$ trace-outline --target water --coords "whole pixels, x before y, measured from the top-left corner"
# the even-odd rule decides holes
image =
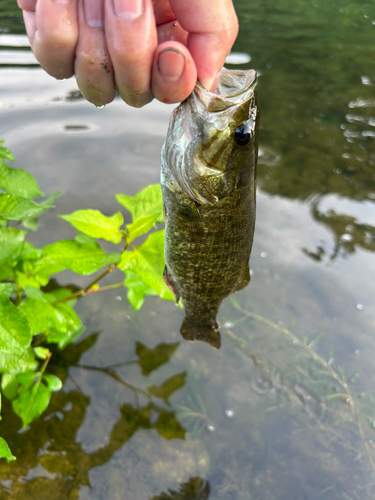
[[[374,357],[375,310],[374,295],[375,247],[375,103],[374,96],[375,64],[373,53],[375,6],[373,2],[280,0],[276,3],[235,1],[242,29],[233,51],[251,56],[251,62],[238,67],[257,69],[260,74],[258,90],[261,107],[260,156],[258,171],[257,223],[251,260],[252,278],[249,287],[223,302],[218,318],[222,326],[222,348],[217,351],[203,343],[184,343],[179,334],[183,311],[155,297],[148,298],[140,313],[127,304],[126,291],[117,289],[83,298],[76,307],[88,330],[79,342],[61,352],[55,350],[48,369],[64,381],[63,390],[53,396],[49,409],[24,432],[5,400],[0,434],[7,438],[18,461],[0,464],[1,498],[5,500],[69,500],[202,498],[231,500],[374,499]],[[55,215],[92,207],[111,215],[119,209],[113,196],[120,191],[131,195],[159,178],[158,159],[172,108],[156,103],[136,111],[118,100],[99,111],[81,98],[73,80],[58,83],[35,66],[0,67],[0,135],[16,156],[15,166],[29,169],[38,179],[44,193],[65,190],[54,211],[41,217],[41,228],[29,238],[37,247],[74,234],[74,230]],[[22,34],[22,25],[12,1],[0,3],[2,33]],[[73,274],[57,275],[61,284],[72,282]],[[74,278],[77,286],[87,285],[87,278]]]

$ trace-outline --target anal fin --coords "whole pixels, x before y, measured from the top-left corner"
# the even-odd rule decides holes
[[[250,272],[249,265],[247,265],[242,274],[233,288],[231,292],[231,293],[235,293],[245,288],[249,283],[251,279],[250,276]]]

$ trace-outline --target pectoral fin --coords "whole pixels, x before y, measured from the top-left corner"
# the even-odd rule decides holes
[[[174,295],[176,304],[178,303],[180,299],[180,295],[175,283],[174,282],[171,276],[167,267],[168,266],[165,266],[163,274],[163,279],[166,284],[173,294]]]
[[[251,279],[250,276],[250,272],[249,265],[247,265],[243,272],[241,276],[238,280],[236,284],[233,288],[231,292],[232,293],[238,292],[239,291],[245,288],[249,283]]]
[[[166,206],[164,202],[163,205],[163,217],[164,223],[167,223],[167,215]]]

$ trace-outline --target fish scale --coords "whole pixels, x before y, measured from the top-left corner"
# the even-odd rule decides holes
[[[181,329],[182,336],[189,341],[203,340],[218,348],[220,344],[220,336],[216,318],[222,300],[231,293],[244,288],[250,280],[248,263],[252,246],[255,218],[255,188],[259,113],[255,91],[256,74],[253,70],[243,71],[230,71],[222,68],[216,93],[211,93],[198,84],[192,94],[172,114],[166,141],[162,149],[161,166],[161,181],[166,222],[165,245],[165,266],[164,279],[173,292],[177,301],[181,298],[186,314]],[[228,83],[234,83],[232,87],[228,87]],[[240,127],[249,132],[241,132]]]

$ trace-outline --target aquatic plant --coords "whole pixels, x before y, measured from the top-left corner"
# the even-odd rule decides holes
[[[117,201],[132,214],[132,223],[124,226],[124,217],[120,211],[109,217],[94,209],[80,210],[59,217],[74,226],[79,231],[74,239],[60,240],[38,249],[27,240],[28,230],[37,231],[39,217],[53,207],[53,203],[62,193],[56,193],[40,202],[34,200],[45,196],[34,177],[25,170],[9,167],[6,162],[15,160],[12,154],[0,141],[0,366],[1,382],[0,405],[1,411],[1,394],[12,401],[13,411],[22,419],[24,428],[46,410],[53,392],[62,388],[61,379],[47,372],[52,353],[48,346],[56,343],[61,350],[80,337],[85,328],[74,309],[77,300],[87,295],[115,288],[127,287],[129,302],[138,310],[142,305],[146,295],[159,295],[162,299],[175,300],[162,279],[164,264],[164,230],[157,230],[156,224],[163,221],[162,198],[159,185],[149,185],[133,197],[122,194],[116,196]],[[100,273],[83,288],[69,287],[60,287],[52,282],[50,277],[67,269],[84,276]],[[124,273],[123,278],[118,282],[102,286],[98,284],[116,268]],[[4,457],[9,461],[15,459],[4,439],[0,437],[0,458]],[[108,253],[97,243],[100,238],[122,247],[116,251]],[[150,233],[141,244],[134,244],[135,239]],[[163,390],[161,394],[167,397],[170,392]],[[21,225],[26,229],[17,229]]]
[[[373,401],[371,401],[371,408],[369,414],[364,403],[360,401],[361,397],[356,395],[351,386],[359,374],[348,376],[341,367],[334,368],[333,363],[333,358],[327,360],[314,349],[314,345],[321,335],[309,341],[296,335],[291,329],[277,323],[266,317],[242,307],[235,298],[231,296],[231,302],[233,306],[242,316],[237,323],[246,318],[267,326],[266,332],[276,332],[283,335],[292,345],[301,350],[307,356],[296,355],[293,361],[295,370],[299,373],[309,389],[315,385],[319,385],[323,398],[314,405],[319,408],[321,415],[328,413],[334,417],[334,425],[349,424],[359,437],[363,447],[361,451],[356,455],[355,460],[366,456],[371,469],[375,473],[375,465],[373,440],[367,436],[369,427],[373,431],[374,423],[372,416],[373,412]],[[286,396],[289,402],[302,408],[315,423],[320,430],[324,430],[324,425],[320,420],[315,408],[311,409],[307,403],[313,399],[309,393],[303,390],[292,380],[288,381],[285,375],[283,381],[278,380],[279,387]],[[265,359],[261,359],[250,352],[249,356],[256,365],[260,365],[265,373],[273,377],[276,369]],[[237,336],[227,325],[222,325],[225,333],[239,345],[240,349],[248,350],[246,340]],[[308,362],[313,362],[312,368],[304,367],[302,361],[303,357]],[[274,407],[269,407],[266,411],[273,411],[284,405],[282,403]],[[333,430],[332,426],[327,426],[326,431],[332,437]],[[339,433],[340,440],[343,434]],[[331,382],[327,385],[327,380]]]

